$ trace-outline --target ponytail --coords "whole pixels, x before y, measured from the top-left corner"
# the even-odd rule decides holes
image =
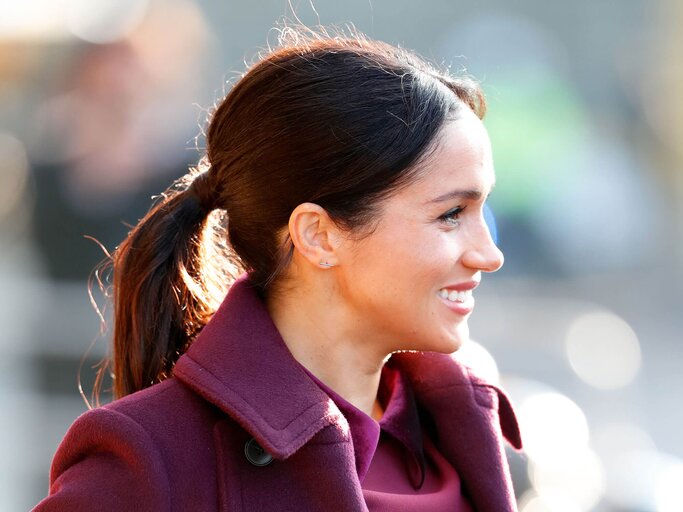
[[[170,376],[177,360],[208,321],[225,294],[234,274],[234,260],[225,246],[225,212],[213,211],[209,171],[199,174],[191,172],[168,189],[119,246],[112,256],[114,318],[112,367],[114,397],[118,398],[145,388]],[[102,375],[101,369],[95,389],[97,393]]]

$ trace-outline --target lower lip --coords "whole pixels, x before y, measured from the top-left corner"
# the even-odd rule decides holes
[[[474,305],[474,300],[471,296],[466,302],[453,302],[443,298],[439,296],[439,299],[453,312],[460,315],[467,315],[471,313],[473,309]]]

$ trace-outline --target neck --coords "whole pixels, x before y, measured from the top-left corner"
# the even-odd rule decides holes
[[[354,315],[347,311],[327,293],[316,293],[312,290],[301,287],[268,298],[266,302],[273,321],[294,358],[330,388],[361,411],[376,419],[381,417],[382,411],[377,400],[377,395],[381,373],[387,354],[377,350],[372,342],[355,329]]]

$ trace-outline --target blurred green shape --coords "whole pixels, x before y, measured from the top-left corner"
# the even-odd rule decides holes
[[[498,176],[496,188],[491,200],[496,212],[509,217],[530,217],[536,206],[561,192],[559,182],[566,184],[568,176],[559,176],[566,167],[566,162],[579,147],[586,134],[586,114],[578,96],[569,83],[547,73],[529,72],[522,76],[503,76],[483,84],[490,105],[485,121],[492,141],[494,160]]]

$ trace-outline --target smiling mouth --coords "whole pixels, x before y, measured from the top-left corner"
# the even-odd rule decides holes
[[[461,291],[442,289],[438,292],[440,297],[451,302],[458,303],[464,303],[472,298],[472,290]]]

